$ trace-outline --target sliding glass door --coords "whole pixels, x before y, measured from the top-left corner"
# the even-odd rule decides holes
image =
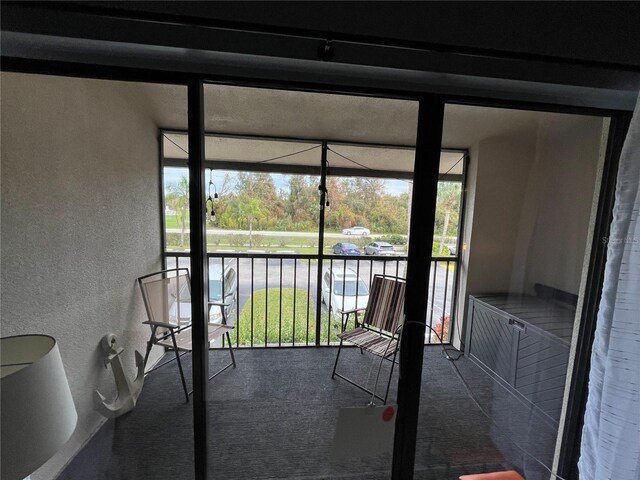
[[[259,475],[284,478],[361,475],[370,478],[456,478],[459,474],[513,468],[530,478],[543,478],[559,457],[576,351],[584,358],[590,341],[576,337],[590,320],[584,299],[597,297],[598,279],[590,263],[597,242],[594,230],[607,212],[601,192],[609,119],[605,117],[446,104],[437,96],[391,98],[207,84],[192,78],[187,109],[187,87],[3,73],[3,90],[21,102],[3,104],[3,149],[7,159],[2,192],[19,210],[8,212],[9,229],[3,233],[3,250],[17,275],[6,295],[25,312],[16,319],[71,312],[64,322],[3,321],[3,336],[39,325],[62,339],[88,335],[84,345],[60,342],[79,409],[81,427],[69,447],[79,449],[99,423],[83,384],[89,382],[109,399],[118,394],[97,346],[107,330],[120,337],[127,376],[134,379],[133,350],[146,351],[149,329],[135,278],[165,267],[188,267],[196,283],[191,299],[202,304],[194,309],[196,356],[183,358],[184,379],[197,394],[186,403],[176,362],[148,375],[134,411],[105,424],[60,475],[126,478],[155,470],[184,478],[246,478]],[[407,279],[406,324],[387,402],[396,406],[392,436],[364,438],[338,456],[332,446],[342,409],[368,406],[371,395],[331,375],[343,327],[352,325],[349,310],[365,311],[374,276],[381,274]],[[339,359],[348,376],[369,389],[391,371],[391,363],[349,347]],[[152,348],[147,368],[176,356],[172,348]],[[229,335],[207,342],[207,331],[222,322],[233,328]],[[394,446],[370,458],[359,447],[370,441]],[[236,363],[209,382],[206,377],[232,360]],[[18,261],[34,254],[38,269]],[[95,451],[109,452],[93,461]]]
[[[393,429],[387,431],[387,448],[374,458],[364,456],[357,448],[336,450],[333,446],[339,412],[348,407],[366,407],[372,396],[331,374],[345,319],[353,329],[353,314],[349,320],[345,311],[365,307],[374,274],[405,275],[408,228],[408,186],[412,181],[418,101],[208,84],[204,88],[204,221],[206,233],[209,293],[214,282],[229,305],[225,307],[226,321],[235,328],[230,337],[237,365],[206,383],[207,459],[210,478],[254,478],[260,476],[291,478],[349,475],[388,478],[391,472]],[[341,352],[340,370],[369,389],[373,388],[379,357],[349,347]],[[211,345],[206,359],[212,373],[229,355],[226,341]],[[397,372],[392,379],[392,403],[396,402]],[[180,252],[167,252],[168,261],[180,261]],[[375,243],[391,247],[389,251],[372,250]],[[390,367],[385,360],[383,374],[389,375]]]
[[[432,386],[422,392],[416,470],[422,479],[510,469],[518,470],[527,479],[549,478],[558,455],[576,346],[576,334],[587,319],[582,314],[589,269],[609,124],[607,117],[448,104],[444,114],[443,144],[464,145],[470,152],[461,258],[461,280],[455,309],[457,313],[452,342],[461,351],[435,348],[427,350],[422,381]]]

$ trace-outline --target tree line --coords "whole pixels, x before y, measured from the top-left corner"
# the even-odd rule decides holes
[[[320,212],[319,177],[299,175],[288,175],[288,188],[278,189],[271,174],[239,172],[234,178],[227,172],[219,189],[214,190],[218,195],[217,201],[212,196],[207,202],[208,212],[207,219],[208,225],[223,229],[294,231],[317,231]],[[385,192],[383,179],[356,177],[327,177],[327,198],[329,205],[325,211],[325,230],[337,232],[356,225],[367,227],[375,234],[407,234],[409,194],[392,195]],[[438,203],[436,214],[436,232],[444,237],[452,234],[457,227],[460,196],[460,183],[439,182]],[[168,185],[165,192],[165,204],[173,211],[179,226],[182,230],[188,227],[188,177],[182,176],[179,181]],[[215,221],[211,215],[211,206],[215,212]]]

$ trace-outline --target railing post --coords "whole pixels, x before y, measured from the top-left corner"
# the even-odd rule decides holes
[[[316,334],[315,345],[320,346],[321,326],[321,307],[322,270],[323,262],[324,236],[325,218],[326,188],[327,160],[327,141],[322,141],[321,166],[321,173],[319,190],[320,194],[319,206],[320,210],[319,219],[318,261],[317,282],[316,292],[317,296],[316,303]],[[328,323],[330,324],[331,320],[329,311]]]

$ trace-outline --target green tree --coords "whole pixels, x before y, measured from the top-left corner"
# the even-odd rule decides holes
[[[452,212],[456,212],[456,220],[459,209],[461,194],[461,184],[457,182],[438,182],[438,189],[436,202],[437,208],[443,212],[442,227],[442,232],[439,250],[439,255],[443,252],[452,214]]]
[[[170,208],[176,212],[176,220],[181,230],[179,246],[184,246],[184,242],[189,213],[189,182],[188,177],[183,175],[180,178],[178,182],[167,185],[166,191],[165,202]]]
[[[241,219],[245,219],[248,225],[249,233],[249,246],[253,247],[253,231],[254,223],[256,223],[266,216],[266,212],[261,203],[257,198],[253,198],[243,193],[244,194],[239,195],[237,203],[238,213]]]
[[[325,210],[325,227],[330,230],[339,230],[353,225],[355,221],[355,216],[349,207],[345,202],[347,181],[344,179],[329,176],[326,180],[327,192],[327,198],[330,204],[329,208]]]
[[[371,228],[377,232],[384,233],[397,233],[406,232],[407,228],[407,212],[408,204],[406,195],[402,197],[389,195],[384,195],[373,207],[369,214],[371,224]]]
[[[384,181],[376,178],[370,178],[356,177],[348,180],[346,184],[346,193],[344,202],[351,210],[354,213],[357,223],[368,223],[368,214],[377,204],[384,193]]]
[[[317,184],[312,178],[298,175],[291,175],[289,178],[289,189],[288,193],[285,197],[285,210],[287,219],[290,226],[297,229],[312,229],[317,225],[319,214],[319,202]]]
[[[258,200],[262,209],[269,212],[268,217],[263,218],[268,226],[273,227],[279,219],[285,216],[285,210],[282,200],[277,191],[272,175],[268,173],[253,173],[241,172],[238,173],[236,185],[238,198],[245,196]]]

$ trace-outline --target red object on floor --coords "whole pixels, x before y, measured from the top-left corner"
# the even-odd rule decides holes
[[[458,480],[526,480],[515,471],[511,470],[513,471],[508,471],[488,473],[467,475],[460,476]]]

